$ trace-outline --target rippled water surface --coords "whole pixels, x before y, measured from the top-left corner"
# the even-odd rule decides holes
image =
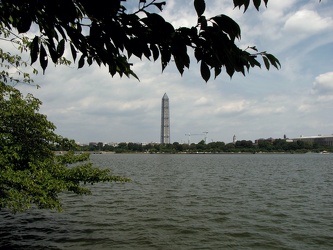
[[[92,186],[93,196],[78,196],[70,194],[62,194],[65,212],[61,213],[37,210],[32,210],[27,213],[12,215],[4,211],[0,211],[0,248],[23,249],[191,249],[333,249],[333,155],[306,154],[302,155],[237,155],[124,155],[124,154],[91,155],[93,162],[102,167],[111,167],[114,174],[130,177],[133,181],[123,184],[105,183]]]

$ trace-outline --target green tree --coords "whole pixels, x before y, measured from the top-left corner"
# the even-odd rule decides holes
[[[224,151],[225,147],[225,143],[223,142],[218,141],[216,142],[211,142],[207,144],[208,150],[212,151],[213,152],[219,152]]]
[[[202,141],[198,142],[197,146],[196,146],[198,150],[198,151],[202,152],[206,150],[207,147],[205,141],[204,140],[200,140]]]
[[[258,57],[262,57],[265,66],[268,70],[271,65],[279,69],[280,63],[273,55],[265,52],[259,52],[255,46],[242,49],[235,44],[236,39],[241,39],[241,30],[238,24],[228,16],[222,14],[208,18],[205,15],[206,4],[204,0],[194,0],[194,8],[198,17],[197,22],[191,27],[183,27],[175,28],[158,13],[166,6],[166,1],[147,0],[137,0],[138,8],[131,13],[126,7],[131,7],[134,2],[123,0],[104,1],[74,0],[55,0],[51,1],[29,0],[1,0],[0,5],[0,19],[1,39],[18,43],[20,49],[30,51],[31,65],[38,60],[41,67],[45,72],[50,58],[53,63],[70,63],[63,57],[65,50],[69,47],[73,61],[78,61],[78,68],[95,63],[107,66],[111,76],[115,74],[138,77],[132,70],[130,61],[132,56],[139,58],[145,57],[155,61],[160,58],[163,71],[169,63],[174,61],[179,73],[183,74],[185,68],[190,68],[190,53],[193,53],[195,58],[200,65],[201,76],[206,81],[210,80],[212,72],[216,78],[224,68],[230,77],[237,71],[244,75],[251,67],[261,67]],[[235,7],[248,9],[250,1],[246,0],[233,1]],[[267,6],[268,0],[253,0],[254,7],[258,10],[262,2]],[[34,24],[39,31],[30,37],[27,32],[33,30]],[[2,72],[1,78],[5,81],[9,76]]]
[[[267,151],[271,151],[275,148],[274,147],[272,142],[267,140],[260,140],[258,143],[258,148],[261,150]]]
[[[227,143],[224,148],[225,148],[225,152],[233,152],[235,149],[235,144],[233,143]]]
[[[107,144],[106,143],[103,147],[103,151],[114,151],[114,146]]]
[[[253,146],[253,145],[252,141],[248,140],[242,140],[240,141],[236,141],[235,146],[237,148],[252,148]]]
[[[79,194],[89,194],[90,190],[83,184],[88,183],[92,184],[97,182],[128,181],[128,179],[111,175],[109,169],[104,170],[93,167],[88,154],[75,155],[73,151],[69,151],[65,155],[56,156],[53,150],[57,144],[61,145],[65,143],[64,147],[71,148],[75,147],[74,142],[63,138],[54,133],[55,125],[48,121],[46,116],[38,113],[41,103],[40,101],[29,94],[24,98],[18,90],[12,87],[0,82],[0,170],[0,209],[7,208],[14,212],[19,211],[23,211],[34,205],[39,208],[54,209],[61,210],[61,204],[58,197],[59,192],[70,191]]]
[[[179,143],[180,142],[175,142],[174,141],[173,146],[176,151],[176,152],[180,152],[184,151],[184,145]]]

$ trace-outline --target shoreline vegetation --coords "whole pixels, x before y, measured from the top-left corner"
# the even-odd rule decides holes
[[[325,146],[302,141],[288,142],[285,140],[279,139],[272,141],[261,141],[257,143],[253,143],[252,141],[237,141],[234,143],[225,144],[224,142],[211,142],[207,144],[203,140],[196,144],[194,143],[190,144],[181,144],[177,142],[170,144],[165,144],[151,143],[147,144],[137,143],[129,143],[123,142],[112,145],[100,143],[92,143],[88,145],[79,145],[73,150],[78,153],[103,154],[115,154],[126,153],[131,154],[135,153],[152,154],[265,154],[269,153],[276,154],[292,154],[317,153],[326,154],[333,153],[333,146]],[[55,150],[57,154],[68,151],[68,148],[60,148],[60,146],[56,146]]]
[[[76,154],[80,154],[85,153],[96,155],[111,154],[180,154],[180,155],[184,154],[188,155],[189,154],[212,154],[210,155],[219,154],[223,154],[227,155],[232,154],[279,154],[306,154],[310,153],[317,154],[332,154],[333,152],[332,150],[331,152],[325,151],[316,152],[310,151],[302,152],[298,151],[294,152],[247,152],[240,152],[242,151],[236,152],[199,152],[201,151],[193,152],[124,152],[104,151],[75,151]],[[59,155],[63,154],[68,151],[55,151],[56,154]]]

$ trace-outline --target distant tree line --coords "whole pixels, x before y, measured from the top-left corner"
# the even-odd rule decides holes
[[[268,140],[261,140],[254,144],[251,140],[241,140],[234,143],[226,143],[219,141],[207,143],[203,140],[198,143],[194,143],[188,144],[176,142],[169,144],[165,144],[151,143],[147,144],[128,142],[123,142],[113,145],[98,143],[88,145],[78,146],[77,150],[95,152],[102,152],[100,151],[119,153],[240,153],[258,153],[281,152],[296,153],[317,152],[326,151],[333,152],[333,147],[328,146],[324,146],[314,143],[307,142],[299,140],[297,141],[289,142],[283,139],[277,139],[272,141]],[[58,146],[55,150],[68,150],[65,148],[61,148]]]

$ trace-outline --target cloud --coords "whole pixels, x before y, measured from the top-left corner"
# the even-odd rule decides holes
[[[331,17],[325,17],[327,18],[322,17],[316,12],[312,10],[303,9],[298,11],[288,18],[285,23],[284,28],[286,32],[296,34],[301,34],[304,36],[310,36],[317,33],[324,31],[328,29],[332,29],[333,25],[333,21]]]
[[[208,97],[202,96],[200,98],[196,100],[194,104],[197,106],[205,106],[209,104],[210,103],[208,99],[206,98]]]
[[[315,80],[313,84],[313,89],[315,94],[327,96],[328,95],[333,95],[333,72],[326,72],[328,73],[321,74],[315,78]]]

